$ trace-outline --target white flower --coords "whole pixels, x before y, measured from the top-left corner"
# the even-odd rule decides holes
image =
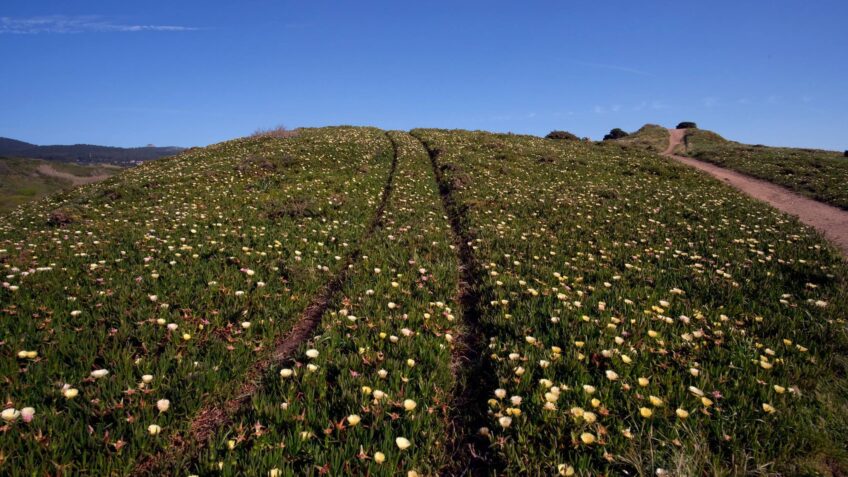
[[[7,422],[12,422],[16,421],[21,414],[21,412],[14,408],[8,408],[0,412],[0,418]]]
[[[241,327],[244,329],[247,329],[251,327],[251,322],[247,321],[241,323]]]
[[[309,358],[314,359],[318,357],[320,353],[319,352],[317,349],[310,349],[306,351],[306,356]]]
[[[614,381],[618,380],[619,377],[617,373],[611,370],[607,370],[605,374],[606,374],[607,379],[611,380],[609,381]]]
[[[503,416],[498,419],[499,425],[503,428],[507,428],[511,426],[512,422],[512,418],[507,416]]]
[[[97,369],[99,370],[95,370],[90,373],[91,377],[98,379],[102,378],[108,375],[109,371],[105,369]]]
[[[152,424],[148,426],[148,433],[151,435],[157,435],[161,432],[162,428],[158,425],[154,424]]]
[[[143,383],[148,384],[153,381],[153,375],[147,374],[146,374],[141,377]]]
[[[285,379],[290,377],[293,376],[294,372],[292,369],[288,368],[282,368],[280,372],[280,376]]]
[[[170,401],[167,399],[161,399],[157,401],[156,406],[160,413],[165,413],[163,412],[169,411],[168,410],[170,406]]]
[[[504,389],[502,389],[498,388],[500,389],[496,389],[494,393],[495,395],[498,399],[502,399],[506,397],[506,390]]]
[[[411,446],[411,442],[407,439],[403,437],[397,437],[395,441],[397,446],[400,450],[404,450]]]
[[[361,420],[360,416],[356,415],[357,414],[352,414],[347,417],[348,424],[351,426],[356,426]]]
[[[378,464],[382,464],[385,460],[385,454],[381,452],[376,452],[374,455],[374,461]]]
[[[412,411],[416,408],[417,404],[414,400],[410,399],[406,399],[403,403],[403,406],[406,411]]]

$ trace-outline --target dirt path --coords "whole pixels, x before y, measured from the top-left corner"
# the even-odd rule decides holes
[[[669,145],[663,155],[707,173],[756,199],[763,201],[783,212],[795,216],[803,223],[816,229],[835,245],[848,257],[848,211],[837,208],[800,195],[780,186],[761,180],[702,161],[673,154],[674,148],[682,143],[685,133],[685,129],[669,129],[670,136]]]
[[[112,176],[109,175],[78,176],[65,172],[57,170],[51,165],[47,164],[42,164],[37,167],[37,172],[42,175],[70,181],[75,186],[90,184],[104,180]]]

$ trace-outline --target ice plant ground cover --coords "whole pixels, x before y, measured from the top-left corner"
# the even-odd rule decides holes
[[[416,130],[412,134],[346,127],[301,130],[295,137],[240,139],[150,163],[106,181],[21,207],[0,219],[0,261],[5,271],[0,296],[0,363],[5,399],[0,436],[0,474],[128,475],[147,457],[169,453],[175,438],[191,439],[190,424],[199,411],[232,398],[246,371],[292,328],[316,294],[353,258],[340,291],[333,296],[318,330],[289,359],[265,369],[263,385],[198,454],[181,456],[173,475],[433,475],[472,465],[484,475],[659,475],[836,474],[847,469],[848,409],[845,263],[820,237],[794,220],[686,168],[636,148],[464,131]],[[480,303],[479,326],[471,327],[457,295],[462,277],[456,227],[460,228],[481,271],[474,292]],[[452,409],[467,370],[491,373],[477,400]],[[460,344],[479,331],[487,367],[466,366]],[[481,429],[456,424],[462,413],[482,416]],[[373,230],[368,229],[384,196],[383,218]],[[449,194],[453,208],[449,212],[440,194]]]
[[[456,200],[465,205],[479,260],[486,266],[483,319],[500,386],[489,394],[490,424],[493,452],[509,475],[534,475],[572,468],[581,474],[632,473],[676,475],[827,472],[844,464],[848,427],[846,399],[845,266],[837,254],[814,233],[773,210],[695,173],[647,154],[629,151],[626,158],[618,147],[551,143],[537,138],[422,129],[412,132],[424,140],[455,185]]]
[[[0,365],[7,408],[35,407],[36,413],[32,423],[8,425],[0,435],[4,472],[106,475],[128,473],[138,459],[165,448],[170,435],[182,429],[203,402],[223,397],[251,362],[288,328],[363,233],[382,192],[391,161],[391,145],[383,132],[372,129],[331,128],[305,131],[293,139],[237,140],[138,167],[111,180],[21,208],[4,218],[0,227],[0,260],[4,268],[4,285],[0,292]],[[155,405],[160,398],[171,401],[166,413]],[[90,372],[102,369],[110,372],[96,379]],[[60,215],[67,224],[47,223]],[[20,350],[38,354],[20,359]]]
[[[751,176],[778,184],[804,195],[844,209],[848,209],[848,159],[840,152],[833,151],[748,145],[726,140],[711,132],[694,129],[687,131],[686,142],[687,148],[679,153],[747,174]]]
[[[201,458],[193,472],[199,474],[219,472],[223,475],[267,475],[275,469],[282,475],[306,475],[324,469],[331,475],[392,475],[414,469],[422,475],[432,475],[447,464],[444,452],[447,437],[446,418],[453,378],[450,365],[452,340],[461,332],[462,317],[453,301],[459,283],[456,256],[451,243],[451,232],[443,211],[427,154],[421,144],[407,133],[391,132],[398,149],[398,163],[382,226],[362,247],[362,254],[341,293],[331,307],[320,334],[303,345],[293,361],[269,371],[267,390],[253,397],[251,408],[230,428],[222,430],[217,440]]]

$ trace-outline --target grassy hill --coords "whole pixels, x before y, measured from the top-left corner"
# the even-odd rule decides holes
[[[33,159],[0,157],[0,213],[7,211],[22,203],[39,198],[80,185],[90,183],[110,177],[121,171],[120,167],[105,165],[82,165]]]
[[[629,147],[633,147],[656,152],[662,152],[667,149],[669,142],[669,134],[667,128],[658,125],[650,124],[646,124],[638,130],[621,139],[614,140],[615,143]]]
[[[0,262],[6,270],[0,297],[0,368],[5,384],[4,432],[0,433],[0,472],[7,475],[165,475],[178,468],[187,475],[390,475],[474,472],[513,475],[658,475],[808,474],[839,475],[848,469],[848,372],[846,263],[818,234],[757,201],[640,148],[454,130],[383,131],[372,128],[301,129],[294,137],[238,139],[145,164],[104,181],[28,204],[0,218]]]
[[[713,132],[696,129],[687,130],[685,141],[686,148],[677,152],[735,170],[762,179],[776,183],[809,197],[843,208],[848,210],[848,160],[841,152],[809,149],[773,147],[758,145],[749,145],[727,140]]]

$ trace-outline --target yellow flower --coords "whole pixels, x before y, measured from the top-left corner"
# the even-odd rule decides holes
[[[763,403],[762,406],[763,410],[767,413],[770,414],[775,412],[776,410],[773,406],[767,403]]]
[[[595,437],[592,433],[585,432],[580,435],[580,439],[584,444],[589,445],[593,444],[595,441]]]
[[[403,406],[406,411],[412,411],[416,408],[417,404],[414,400],[409,399],[405,399],[403,403]]]
[[[148,426],[148,433],[151,435],[157,435],[161,432],[162,428],[158,425],[154,424],[152,424]]]
[[[639,379],[638,377],[638,382],[639,386],[644,387],[648,386],[649,385],[649,381],[647,378],[641,377]]]
[[[652,395],[650,397],[649,395],[649,400],[653,406],[658,407],[662,406],[664,401],[660,398]]]
[[[785,388],[782,386],[778,385],[774,385],[773,388],[774,389],[776,393],[781,394],[785,392]]]
[[[689,412],[683,409],[679,408],[678,407],[675,412],[677,416],[681,419],[685,419],[689,417]]]
[[[645,407],[641,407],[639,411],[640,411],[640,415],[644,418],[650,418],[654,412],[650,409]]]
[[[385,460],[386,458],[384,453],[380,452],[376,452],[374,455],[374,461],[378,464],[382,464]]]
[[[350,426],[356,426],[361,420],[360,416],[356,415],[357,414],[352,414],[347,417],[347,421]]]

